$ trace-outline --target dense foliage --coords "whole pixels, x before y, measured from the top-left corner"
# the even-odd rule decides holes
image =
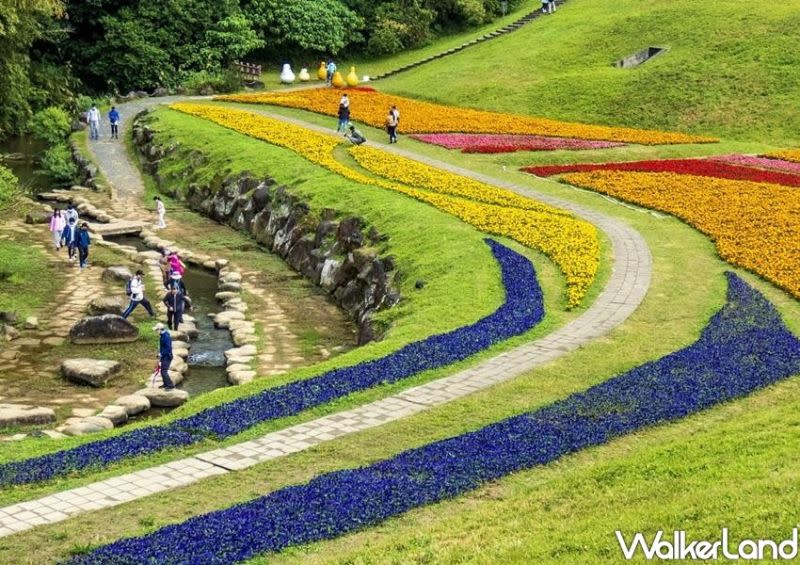
[[[11,200],[18,186],[18,180],[12,172],[11,170],[4,166],[0,165],[0,207],[2,207]]]
[[[71,123],[69,115],[66,111],[54,105],[36,113],[31,120],[29,126],[30,132],[36,137],[51,144],[56,144],[65,141],[69,135],[71,130]]]

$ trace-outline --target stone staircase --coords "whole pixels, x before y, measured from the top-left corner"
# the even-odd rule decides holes
[[[435,60],[454,54],[470,47],[502,36],[517,30],[528,23],[538,18],[543,15],[540,6],[521,18],[503,27],[455,47],[427,57],[418,61],[413,62],[370,78],[371,82],[389,77],[409,70]],[[556,6],[562,5],[566,0],[560,0],[556,2]]]

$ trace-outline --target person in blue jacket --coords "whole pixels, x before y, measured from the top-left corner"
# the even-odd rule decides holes
[[[68,223],[67,224],[62,232],[62,244],[67,246],[69,261],[72,262],[75,260],[75,253],[77,246],[77,238],[79,229],[74,218],[69,218]]]
[[[163,384],[159,387],[167,390],[171,390],[175,388],[174,384],[169,375],[169,368],[173,358],[172,345],[172,340],[169,331],[163,323],[159,323],[153,328],[160,332],[159,347],[159,358],[161,369],[161,373]]]
[[[108,115],[108,117],[111,127],[111,137],[114,139],[119,139],[118,134],[118,127],[120,120],[120,114],[113,105]]]
[[[83,222],[76,236],[76,245],[78,249],[79,259],[79,265],[81,269],[85,268],[87,265],[89,251],[89,247],[91,243],[87,223]]]

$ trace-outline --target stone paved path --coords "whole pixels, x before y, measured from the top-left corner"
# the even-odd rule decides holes
[[[563,200],[545,195],[529,189],[387,146],[385,148],[445,169],[457,172],[569,210],[593,223],[605,232],[612,246],[613,268],[605,287],[590,308],[567,325],[541,338],[484,361],[471,368],[368,404],[265,435],[260,438],[78,488],[0,509],[0,537],[29,529],[41,524],[54,523],[91,510],[114,506],[163,490],[195,482],[212,475],[231,472],[302,450],[343,435],[367,429],[423,411],[513,378],[560,357],[602,336],[618,326],[634,312],[645,296],[650,282],[652,261],[648,247],[640,234],[622,222]],[[331,132],[298,120],[274,116],[280,119],[322,131]]]

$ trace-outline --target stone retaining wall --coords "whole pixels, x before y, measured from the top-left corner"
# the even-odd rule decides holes
[[[354,319],[359,328],[359,345],[379,338],[382,332],[373,319],[378,310],[394,306],[401,300],[394,281],[397,274],[394,258],[389,255],[380,256],[377,249],[387,238],[361,218],[326,209],[319,214],[312,213],[307,205],[270,177],[256,178],[245,171],[207,183],[192,183],[192,169],[188,163],[201,164],[205,157],[197,152],[160,144],[151,129],[141,121],[143,113],[136,116],[133,128],[134,143],[145,163],[145,170],[153,176],[160,190],[186,202],[193,210],[248,234],[258,242],[281,257],[295,270],[308,278],[321,288]],[[163,159],[179,159],[188,162],[178,178],[161,175],[159,165]]]

